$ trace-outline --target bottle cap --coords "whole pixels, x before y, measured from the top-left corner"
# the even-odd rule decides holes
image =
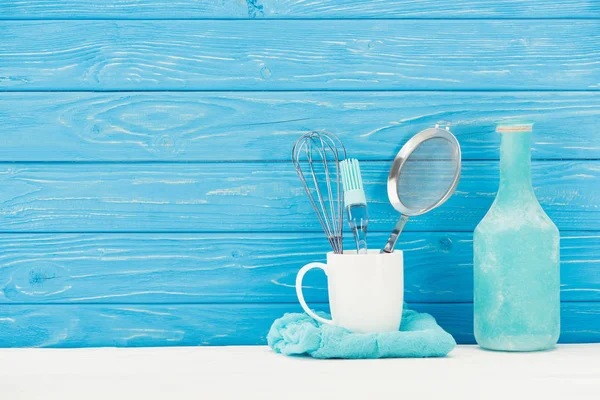
[[[528,132],[532,132],[533,122],[521,121],[508,121],[506,122],[502,122],[497,125],[496,130],[497,133],[507,133]]]

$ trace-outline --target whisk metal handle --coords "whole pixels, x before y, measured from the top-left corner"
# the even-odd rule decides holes
[[[409,217],[403,214],[399,219],[394,228],[384,248],[379,253],[392,253],[393,251],[399,236],[403,229]]]

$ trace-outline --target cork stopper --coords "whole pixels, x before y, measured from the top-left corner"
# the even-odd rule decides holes
[[[509,123],[501,123],[497,125],[496,130],[497,133],[509,133],[528,132],[532,132],[533,123],[529,122],[513,122]]]

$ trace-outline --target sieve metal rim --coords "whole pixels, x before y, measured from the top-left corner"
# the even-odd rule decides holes
[[[455,136],[448,129],[444,129],[437,127],[432,128],[428,128],[418,133],[408,140],[400,150],[395,157],[388,176],[387,186],[388,198],[394,209],[406,216],[417,216],[425,213],[443,204],[454,192],[458,184],[461,173],[461,148]],[[414,208],[406,207],[402,202],[398,194],[398,181],[401,169],[413,152],[423,143],[434,138],[439,138],[444,139],[451,143],[458,151],[457,170],[453,180],[446,193],[437,202],[426,208],[414,211]]]

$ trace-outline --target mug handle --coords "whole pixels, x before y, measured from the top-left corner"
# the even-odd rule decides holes
[[[323,263],[318,262],[314,262],[306,265],[300,269],[297,275],[296,280],[296,291],[298,299],[302,307],[307,314],[314,319],[322,323],[327,324],[333,324],[333,321],[325,319],[319,316],[310,309],[307,305],[304,298],[302,290],[302,283],[304,275],[310,270],[316,268],[320,268],[327,273],[326,269],[327,265]]]

